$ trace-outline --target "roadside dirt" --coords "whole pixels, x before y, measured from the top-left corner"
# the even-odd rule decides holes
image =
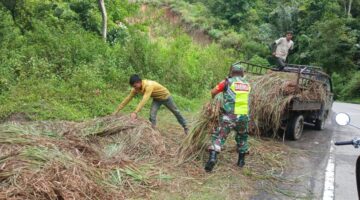
[[[0,123],[11,122],[27,122],[31,121],[30,117],[25,113],[21,113],[22,112],[18,113],[14,113],[5,118],[6,119],[0,120]]]
[[[164,15],[165,19],[171,24],[175,26],[180,26],[186,31],[188,35],[192,37],[194,42],[195,42],[198,44],[206,46],[207,45],[211,44],[213,41],[209,35],[203,30],[197,29],[192,28],[191,25],[184,23],[180,15],[171,10],[172,9],[168,7],[164,7],[166,8],[163,8],[165,12]]]
[[[175,12],[169,7],[164,7],[161,9],[157,9],[151,8],[146,4],[142,4],[139,10],[139,14],[137,17],[127,18],[125,19],[126,23],[131,24],[139,24],[144,23],[147,21],[153,21],[157,19],[160,19],[164,21],[164,23],[168,23],[175,29],[180,28],[186,32],[192,38],[194,42],[200,45],[206,46],[212,43],[213,41],[210,36],[206,32],[206,31],[194,28],[190,24],[186,24],[182,19],[181,15]],[[154,39],[154,35],[153,30],[157,27],[149,26],[149,37]]]

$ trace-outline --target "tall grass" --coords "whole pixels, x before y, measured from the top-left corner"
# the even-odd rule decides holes
[[[128,77],[134,73],[140,74],[143,78],[156,80],[167,87],[176,96],[186,97],[178,104],[182,107],[191,107],[192,103],[188,99],[198,99],[221,78],[227,69],[228,65],[235,60],[231,52],[223,50],[216,44],[204,47],[192,43],[192,39],[182,31],[164,37],[148,38],[148,28],[151,23],[171,29],[171,25],[164,22],[162,18],[146,19],[142,23],[132,24],[125,24],[127,34],[127,38],[118,38],[118,42],[112,42],[104,43],[97,31],[100,27],[98,10],[96,2],[53,2],[54,6],[62,9],[63,13],[67,12],[71,13],[72,18],[64,18],[56,14],[48,2],[38,2],[26,8],[33,15],[27,16],[32,20],[31,28],[24,30],[12,19],[11,13],[0,3],[1,24],[0,33],[5,35],[1,40],[0,50],[2,57],[0,87],[0,118],[4,119],[13,113],[22,112],[28,114],[31,119],[60,119],[81,120],[97,116],[103,116],[113,112],[117,104],[129,93]],[[111,19],[118,19],[115,15],[121,12],[111,8]],[[122,11],[131,6],[127,4],[117,4]],[[131,103],[125,111],[133,109],[137,103]],[[115,21],[111,21],[111,27],[117,27]],[[44,10],[41,14],[35,12],[40,8]],[[127,14],[128,17],[138,17],[134,14]],[[15,34],[4,34],[10,31]]]

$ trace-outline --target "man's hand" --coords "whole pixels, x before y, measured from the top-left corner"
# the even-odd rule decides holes
[[[130,118],[131,116],[132,121],[133,120],[137,119],[137,113],[133,113],[135,112],[131,113]]]
[[[209,102],[205,104],[205,108],[207,112],[211,114],[212,110],[212,106],[210,102]]]

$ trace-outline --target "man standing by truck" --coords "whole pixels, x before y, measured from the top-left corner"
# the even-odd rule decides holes
[[[292,40],[293,35],[291,31],[289,31],[286,33],[286,37],[282,37],[275,41],[273,45],[273,51],[272,55],[276,58],[277,64],[277,70],[282,71],[286,65],[286,59],[288,55],[289,51],[289,50],[293,50],[294,46],[294,44]]]
[[[248,136],[249,108],[248,104],[249,100],[250,86],[249,82],[244,79],[244,69],[240,65],[235,63],[231,66],[230,77],[221,82],[214,88],[210,91],[213,99],[218,93],[223,92],[224,102],[222,106],[222,113],[219,119],[220,120],[219,125],[212,134],[212,140],[209,149],[209,159],[205,166],[206,172],[211,172],[217,161],[217,155],[221,150],[229,133],[230,133],[232,129],[236,131],[236,135],[235,139],[237,143],[238,157],[237,165],[242,168],[245,164],[245,154],[248,150],[248,145],[247,140]]]
[[[142,80],[136,73],[130,77],[129,83],[133,88],[130,93],[120,104],[117,108],[114,114],[116,114],[128,104],[136,94],[141,94],[144,96],[136,108],[135,111],[131,113],[131,119],[137,119],[137,114],[142,108],[151,96],[153,100],[151,107],[150,116],[150,120],[154,129],[156,126],[156,121],[157,113],[161,105],[164,105],[174,114],[178,121],[184,129],[185,134],[189,133],[188,132],[187,122],[181,114],[174,102],[172,97],[168,89],[163,86],[155,81],[147,80]]]

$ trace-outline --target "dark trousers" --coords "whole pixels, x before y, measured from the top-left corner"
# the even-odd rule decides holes
[[[284,59],[282,58],[276,57],[278,71],[279,69],[280,71],[283,70],[286,65],[286,63]]]
[[[149,119],[153,126],[156,126],[156,121],[157,113],[161,105],[165,105],[175,116],[176,117],[178,122],[180,123],[183,128],[185,128],[187,127],[187,123],[185,119],[181,114],[179,110],[174,102],[172,97],[170,96],[168,99],[164,100],[155,100],[154,98],[151,107],[150,115],[150,119]]]

